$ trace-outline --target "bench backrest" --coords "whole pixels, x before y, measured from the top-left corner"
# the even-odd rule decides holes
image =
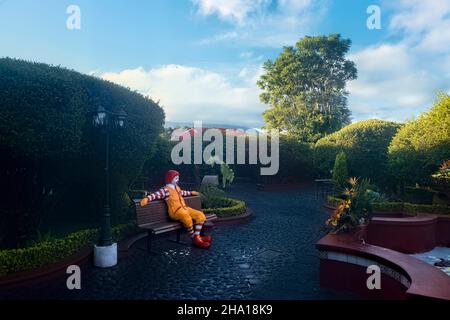
[[[167,205],[164,200],[155,200],[151,202],[146,206],[141,207],[138,200],[136,203],[137,225],[139,226],[152,223],[163,222],[167,222],[171,221],[168,215]],[[190,197],[184,197],[185,201],[188,206],[194,209],[201,210],[201,196],[192,196]]]

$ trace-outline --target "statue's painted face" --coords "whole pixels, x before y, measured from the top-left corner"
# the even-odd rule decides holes
[[[177,176],[172,180],[172,184],[177,185],[179,181],[179,176]]]

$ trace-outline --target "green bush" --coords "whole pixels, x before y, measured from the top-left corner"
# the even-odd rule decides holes
[[[442,93],[433,107],[427,112],[422,114],[415,120],[407,122],[398,132],[394,137],[389,146],[389,166],[394,176],[403,184],[409,184],[429,182],[431,176],[439,167],[443,161],[450,159],[450,95]]]
[[[415,214],[419,213],[440,214],[450,214],[450,207],[443,205],[435,205],[419,204],[404,202],[389,202],[391,201],[376,202],[376,201],[372,203],[372,207],[373,211],[378,212],[405,212]],[[337,197],[329,196],[328,199],[327,204],[332,207],[336,207],[343,200]]]
[[[117,225],[112,228],[112,236],[115,242],[116,241],[120,241],[126,238],[135,234],[140,230],[135,221],[130,221],[132,222]]]
[[[347,161],[345,153],[342,151],[336,155],[336,157],[333,170],[333,181],[337,187],[341,189],[344,188],[346,183],[348,179]]]
[[[373,211],[384,212],[405,212],[415,214],[421,213],[438,214],[450,214],[450,207],[442,205],[434,205],[418,204],[403,202],[382,202],[378,203],[373,203]]]
[[[98,236],[98,230],[94,229],[84,230],[70,234],[64,238],[58,239],[53,239],[41,242],[29,247],[17,249],[4,250],[0,251],[0,276],[8,274],[31,270],[62,260],[76,253],[85,246],[92,245],[96,240]]]
[[[33,238],[44,216],[48,219],[92,219],[95,224],[104,201],[104,182],[105,140],[101,130],[92,126],[92,114],[101,106],[115,113],[122,109],[128,114],[124,128],[111,130],[110,159],[110,176],[112,220],[115,224],[126,221],[131,213],[129,200],[125,195],[129,187],[139,176],[145,162],[159,152],[158,136],[163,130],[164,112],[154,101],[128,89],[101,79],[58,67],[5,58],[0,60],[0,192],[7,199],[1,203],[6,216],[0,223],[7,225],[6,234],[0,234],[0,248],[11,248],[23,245],[23,240]],[[9,172],[15,172],[15,179],[5,179]]]
[[[207,200],[204,204],[203,212],[206,213],[216,214],[219,217],[227,217],[240,215],[246,212],[246,205],[244,201],[236,199],[230,198],[215,198]]]
[[[202,184],[200,188],[200,193],[204,196],[202,197],[206,199],[211,198],[225,198],[225,194],[224,190],[221,189],[214,185],[210,184]]]
[[[90,229],[74,232],[62,238],[51,238],[34,244],[28,247],[17,249],[0,250],[0,277],[9,274],[37,269],[46,265],[58,262],[75,254],[87,246],[91,246],[97,242],[99,235],[99,229]],[[136,233],[139,229],[133,221],[128,223],[119,225],[112,228],[112,236],[115,241],[121,240]]]
[[[314,173],[312,151],[311,144],[300,141],[296,138],[291,136],[280,135],[279,142],[279,169],[278,173],[272,176],[258,176],[262,183],[296,183],[311,180]]]
[[[420,188],[412,187],[410,188],[406,188],[405,192],[404,193],[399,199],[403,202],[419,204],[431,204],[435,193],[433,191]]]
[[[387,121],[372,119],[354,123],[340,130],[321,139],[315,144],[314,153],[314,165],[317,170],[319,175],[327,177],[332,168],[337,154],[342,151],[346,153],[347,159],[349,176],[369,178],[373,183],[385,187],[390,185],[390,178],[387,174],[387,149],[392,138],[399,127],[399,124]]]
[[[142,199],[147,194],[147,190],[130,190],[129,189],[128,194],[131,199]]]

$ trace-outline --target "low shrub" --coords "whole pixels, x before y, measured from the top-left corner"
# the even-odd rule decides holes
[[[225,198],[225,192],[221,189],[214,185],[210,184],[203,184],[200,188],[200,192],[203,196],[204,199],[213,198]]]
[[[4,250],[0,251],[0,277],[10,274],[15,273],[33,270],[62,260],[75,254],[82,249],[88,246],[92,246],[99,238],[99,229],[87,229],[72,233],[62,238],[51,238],[24,248]],[[114,240],[118,241],[127,237],[135,233],[138,229],[134,221],[128,223],[118,225],[112,228],[112,235]]]
[[[230,198],[213,198],[209,199],[203,202],[204,207],[203,211],[204,213],[215,214],[219,217],[227,217],[240,215],[246,212],[246,205],[244,201],[236,199]]]
[[[441,205],[436,205],[418,204],[403,202],[382,202],[378,203],[373,203],[373,211],[384,212],[405,212],[415,214],[421,213],[430,214],[450,214],[450,207]]]
[[[421,213],[438,214],[450,214],[450,207],[443,205],[421,204],[412,203],[404,202],[399,202],[384,201],[380,202],[373,202],[372,207],[373,211],[378,212],[403,212],[415,214]],[[334,196],[329,196],[327,201],[327,205],[331,207],[336,207],[340,202],[341,204],[342,199]]]
[[[98,237],[98,229],[89,229],[80,231],[70,234],[63,238],[50,240],[41,242],[29,247],[16,249],[12,249],[0,251],[0,277],[8,274],[31,270],[62,260],[74,254],[84,247],[93,244]]]
[[[413,187],[414,188],[406,188],[404,193],[400,198],[401,202],[411,203],[418,204],[432,204],[432,203],[434,192],[426,189]]]

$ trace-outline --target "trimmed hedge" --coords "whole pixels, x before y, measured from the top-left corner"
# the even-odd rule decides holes
[[[98,237],[98,229],[90,229],[76,232],[60,239],[54,239],[42,242],[26,248],[14,249],[0,251],[0,276],[13,273],[32,270],[64,259],[76,253],[83,248],[94,243],[96,238]]]
[[[230,198],[222,198],[220,204],[214,201],[216,205],[219,204],[223,207],[212,208],[208,208],[203,209],[204,214],[205,213],[215,214],[219,217],[227,217],[240,215],[246,213],[246,205],[244,201],[238,199]],[[206,207],[208,204],[206,201],[205,203]]]
[[[373,211],[384,212],[405,212],[415,214],[421,213],[438,214],[450,214],[450,207],[441,205],[419,204],[410,203],[406,202],[373,202],[372,207]],[[338,205],[341,201],[341,199],[337,197],[329,196],[327,200],[327,204],[334,207]]]
[[[441,205],[436,205],[416,204],[404,202],[382,202],[378,203],[373,203],[373,211],[386,212],[404,212],[416,214],[420,213],[439,214],[450,214],[450,207]]]
[[[110,130],[110,193],[112,222],[116,224],[126,222],[133,216],[129,200],[125,195],[129,187],[140,175],[143,167],[148,159],[155,159],[160,153],[159,135],[163,132],[164,112],[156,102],[136,92],[102,79],[59,67],[7,58],[0,58],[0,192],[6,198],[2,203],[5,218],[0,220],[0,248],[13,248],[22,246],[25,242],[33,238],[44,217],[50,221],[54,219],[97,219],[99,210],[103,207],[104,195],[105,137],[103,130],[92,127],[92,115],[101,106],[112,112],[124,110],[127,114],[124,127]],[[13,171],[15,177],[7,178]]]
[[[85,247],[93,245],[97,240],[99,236],[99,229],[88,229],[72,233],[62,238],[56,239],[52,239],[41,242],[25,248],[4,250],[0,251],[0,277],[10,274],[33,270],[65,259],[75,254]],[[125,238],[135,233],[138,229],[134,222],[119,225],[112,228],[112,235],[115,241]]]
[[[320,176],[329,177],[337,154],[343,150],[347,157],[348,171],[349,176],[368,178],[373,182],[384,186],[388,185],[390,178],[387,174],[387,150],[392,138],[400,126],[399,124],[393,122],[374,119],[371,119],[351,124],[336,132],[321,139],[315,144],[314,153],[314,165]]]
[[[437,171],[442,162],[450,159],[450,95],[442,93],[433,107],[427,112],[422,114],[418,118],[407,123],[402,127],[394,137],[389,146],[389,166],[391,171],[400,182],[411,185],[415,183],[429,183],[431,174]]]

